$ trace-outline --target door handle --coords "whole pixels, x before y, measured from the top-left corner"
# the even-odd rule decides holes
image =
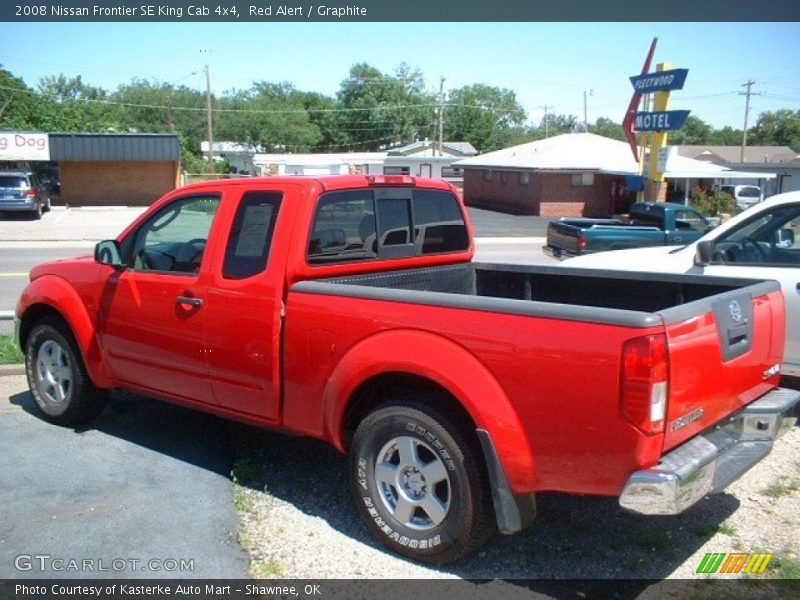
[[[682,236],[675,236],[673,239],[673,241],[678,242],[682,242],[683,239]]]
[[[183,305],[189,305],[193,307],[203,307],[204,301],[200,298],[193,297],[189,296],[176,296],[176,303]]]

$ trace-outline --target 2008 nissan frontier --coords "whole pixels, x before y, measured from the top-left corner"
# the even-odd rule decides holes
[[[675,514],[725,486],[761,459],[791,422],[799,394],[777,388],[783,344],[783,300],[775,282],[670,275],[643,277],[611,272],[474,264],[471,225],[456,190],[445,182],[404,177],[341,176],[313,178],[258,178],[200,183],[168,193],[115,239],[99,243],[94,255],[36,266],[17,306],[18,332],[33,396],[46,419],[65,426],[86,422],[102,411],[108,390],[121,387],[236,419],[326,440],[350,456],[350,480],[360,513],[374,534],[391,549],[422,561],[442,565],[476,548],[497,528],[508,534],[527,526],[535,515],[534,494],[542,490],[615,496],[626,509],[645,514]]]

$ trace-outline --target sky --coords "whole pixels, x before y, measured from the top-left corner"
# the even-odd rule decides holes
[[[205,90],[204,64],[209,66],[212,90],[216,95],[231,89],[246,89],[257,81],[290,82],[300,90],[334,95],[353,64],[365,62],[391,75],[403,61],[423,74],[429,91],[438,91],[441,76],[446,90],[477,83],[513,90],[532,124],[540,124],[546,105],[551,113],[584,117],[584,95],[589,123],[603,116],[620,123],[633,90],[628,77],[639,74],[653,37],[659,37],[654,63],[662,62],[690,70],[684,90],[672,92],[670,109],[687,109],[714,127],[742,128],[745,110],[744,81],[753,80],[749,126],[753,125],[761,112],[788,108],[800,111],[800,23],[214,23],[0,23],[0,64],[33,87],[46,75],[81,76],[84,82],[111,91],[137,77]]]

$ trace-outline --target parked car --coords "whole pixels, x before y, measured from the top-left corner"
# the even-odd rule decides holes
[[[547,242],[543,249],[545,253],[556,258],[564,258],[603,251],[652,246],[672,245],[694,241],[710,230],[712,226],[701,213],[692,207],[681,204],[660,202],[654,203],[639,202],[632,205],[627,219],[564,218],[550,222],[547,231]]]
[[[607,255],[600,254],[567,260],[562,265],[571,267],[666,273],[685,273],[731,277],[755,277],[778,280],[781,284],[786,304],[786,340],[783,373],[795,377],[800,377],[800,192],[795,191],[774,196],[729,220],[693,243],[685,246],[626,250]]]
[[[760,187],[753,185],[724,185],[719,188],[721,192],[727,193],[733,197],[739,210],[744,210],[764,200],[763,193]]]
[[[73,427],[100,414],[108,389],[133,390],[230,418],[324,440],[350,456],[347,480],[362,518],[377,539],[396,552],[432,564],[445,564],[479,547],[496,529],[511,534],[531,524],[535,515],[535,494],[542,491],[613,496],[629,511],[647,515],[680,513],[709,493],[720,491],[769,452],[775,439],[791,425],[800,393],[777,388],[783,337],[783,300],[778,283],[757,278],[716,281],[688,275],[650,276],[539,266],[476,264],[468,216],[456,189],[445,181],[397,176],[257,177],[200,183],[168,193],[116,238],[98,243],[94,255],[37,265],[17,305],[18,332],[32,395],[45,419]]]
[[[0,176],[0,212],[28,212],[36,219],[41,218],[43,212],[49,211],[51,207],[49,189],[35,173],[23,171],[1,171]]]

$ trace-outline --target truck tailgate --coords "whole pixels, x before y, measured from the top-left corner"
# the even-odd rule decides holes
[[[562,251],[567,254],[575,255],[579,254],[582,249],[580,246],[580,240],[581,232],[580,228],[563,221],[551,221],[548,226],[547,235],[547,245],[555,251]]]
[[[702,431],[722,421],[734,412],[765,394],[777,383],[782,347],[781,339],[784,329],[783,299],[780,292],[774,291],[753,297],[749,291],[733,291],[714,297],[702,315],[680,320],[679,313],[665,320],[669,351],[670,386],[665,431],[664,449],[669,450]],[[684,305],[685,310],[697,302]]]

